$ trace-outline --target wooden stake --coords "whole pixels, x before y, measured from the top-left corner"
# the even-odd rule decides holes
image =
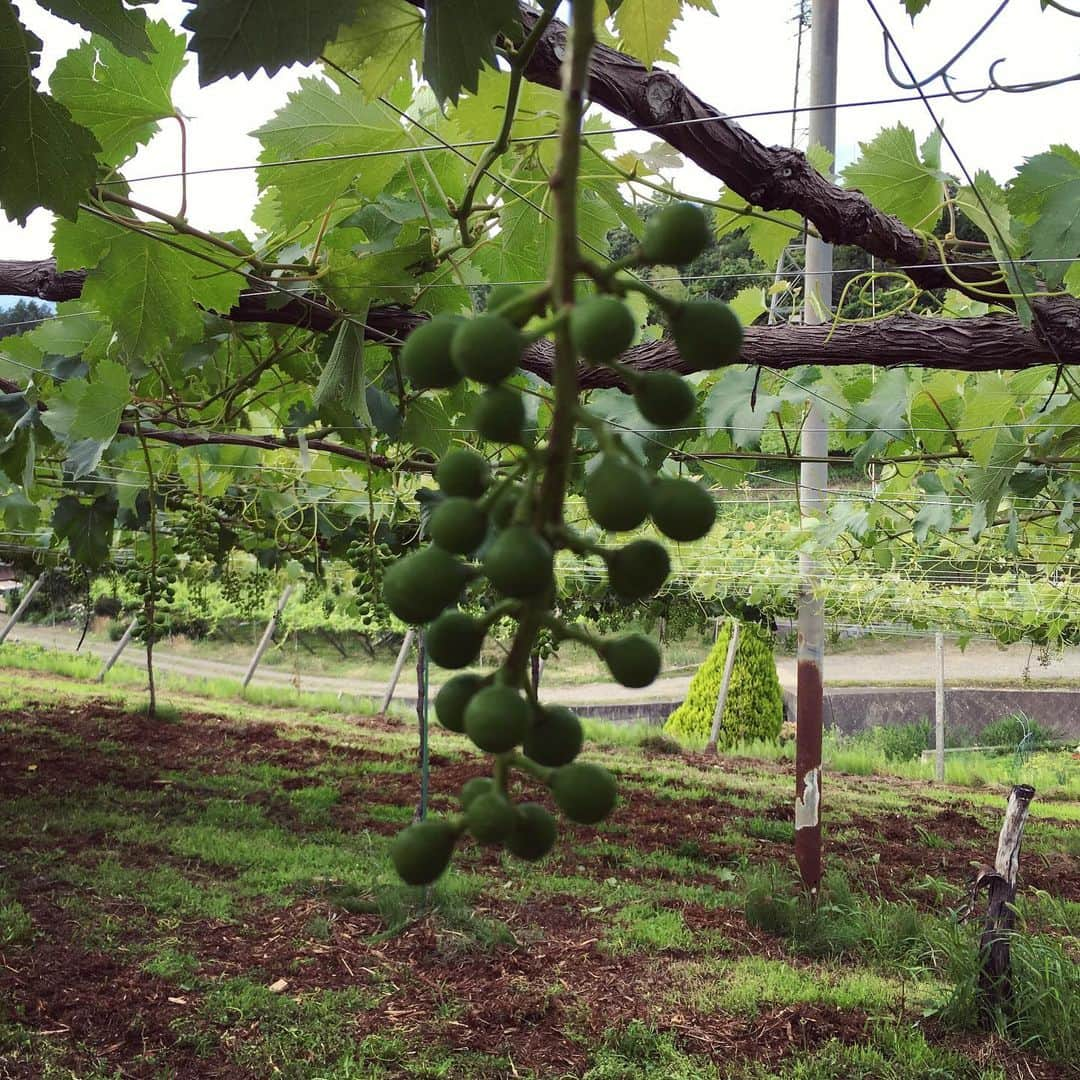
[[[935,635],[936,676],[935,699],[935,779],[940,783],[944,782],[945,772],[945,725],[944,640],[943,633],[939,632]]]
[[[732,619],[732,629],[727,652],[721,685],[712,723],[711,733],[706,749],[708,753],[716,753],[722,718],[729,690],[732,673],[740,638],[741,624],[738,620]]]
[[[382,714],[386,713],[393,699],[396,688],[408,654],[416,635],[416,631],[410,628],[405,635],[394,666],[379,712]]]
[[[11,616],[0,631],[0,644],[4,641],[10,632],[19,621],[29,606],[34,596],[44,582],[44,574],[38,576],[29,587]]]
[[[130,641],[138,622],[137,615],[130,622],[112,654],[107,658],[98,675],[96,681],[100,683],[104,682],[106,676]]]
[[[281,614],[285,607],[295,587],[290,584],[285,588],[257,646],[242,683],[242,690],[246,690],[265,651],[271,640]]]

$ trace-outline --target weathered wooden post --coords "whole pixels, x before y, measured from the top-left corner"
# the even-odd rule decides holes
[[[96,681],[100,683],[104,682],[106,676],[130,641],[138,623],[137,615],[131,621],[120,638],[114,651],[105,661],[97,677]]]
[[[29,606],[34,596],[44,582],[45,575],[41,574],[33,581],[20,601],[13,613],[0,631],[0,644],[4,641],[10,632],[19,621]]]
[[[379,710],[380,714],[386,713],[392,701],[405,661],[413,643],[416,633],[411,627],[406,633],[399,652]]]
[[[732,626],[719,695],[715,709],[710,736],[706,749],[707,753],[717,753],[717,747],[722,718],[728,694],[735,660],[740,638],[741,624],[738,620],[732,619]]]
[[[1010,942],[1015,920],[1015,901],[1021,844],[1031,801],[1035,795],[1035,789],[1028,785],[1016,785],[1010,794],[1000,835],[994,868],[986,867],[977,876],[974,886],[975,895],[985,885],[988,891],[988,904],[979,949],[982,963],[977,991],[980,1023],[987,1028],[992,1027],[997,1014],[1010,1000],[1012,992],[1010,973]]]
[[[250,682],[261,659],[273,636],[279,619],[295,587],[290,584],[284,590],[257,646],[242,683],[242,691],[246,689]]]
[[[939,783],[944,782],[945,772],[945,728],[944,637],[942,632],[936,632],[935,638],[936,679],[935,692],[935,778]]]

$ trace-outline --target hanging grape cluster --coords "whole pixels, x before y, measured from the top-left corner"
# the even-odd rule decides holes
[[[519,448],[518,465],[496,477],[484,456],[467,447],[449,449],[435,471],[442,497],[428,521],[431,544],[396,561],[383,576],[383,599],[396,616],[409,624],[425,624],[428,655],[438,665],[461,672],[445,682],[434,703],[439,722],[494,757],[492,776],[469,780],[460,792],[461,813],[414,823],[397,836],[390,852],[399,876],[410,884],[429,884],[447,868],[455,846],[467,835],[483,845],[500,845],[521,859],[538,860],[550,850],[556,838],[556,819],[538,802],[514,803],[509,781],[514,769],[543,781],[566,819],[590,825],[605,819],[616,803],[616,781],[606,769],[577,760],[583,744],[582,723],[568,708],[543,704],[529,680],[526,660],[539,632],[588,644],[622,686],[648,686],[661,671],[661,652],[651,639],[637,632],[600,636],[556,617],[554,563],[559,549],[605,564],[609,589],[626,603],[655,595],[670,574],[666,547],[649,538],[611,547],[546,515],[540,505],[542,477],[549,464],[550,444],[530,445],[523,394],[505,381],[516,373],[527,345],[565,320],[575,349],[586,364],[614,368],[648,421],[669,428],[686,424],[697,406],[692,388],[674,371],[635,371],[617,359],[632,343],[638,325],[623,297],[627,286],[613,265],[593,274],[599,291],[565,310],[550,313],[547,295],[504,286],[493,289],[486,312],[470,319],[440,314],[414,332],[400,351],[403,370],[416,389],[442,389],[468,378],[484,385],[469,424],[485,442]],[[579,407],[575,422],[589,426],[600,447],[599,460],[585,483],[585,501],[592,520],[608,534],[637,529],[649,519],[661,534],[676,541],[694,541],[709,532],[716,512],[710,493],[693,481],[650,476],[606,423]],[[737,318],[726,305],[713,301],[681,303],[657,295],[682,358],[691,369],[713,368],[736,360],[743,336]],[[652,218],[633,260],[636,264],[682,265],[697,256],[711,240],[705,215],[691,204],[673,203]],[[512,648],[504,665],[490,676],[461,671],[476,662],[492,625],[507,616],[515,620],[528,648]],[[469,592],[497,597],[480,616],[461,610]],[[530,333],[523,329],[531,319],[547,317]]]

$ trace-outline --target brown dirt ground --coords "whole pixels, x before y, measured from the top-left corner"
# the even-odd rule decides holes
[[[481,953],[456,948],[454,934],[431,918],[420,919],[392,938],[381,938],[379,916],[344,912],[321,898],[300,898],[285,908],[252,908],[239,923],[188,920],[176,933],[201,960],[200,977],[243,975],[270,983],[286,974],[289,994],[367,985],[381,994],[378,1004],[355,1018],[355,1036],[390,1029],[459,1049],[498,1055],[512,1045],[514,1065],[547,1075],[580,1070],[605,1029],[643,1018],[671,1032],[687,1050],[724,1062],[736,1058],[773,1065],[794,1050],[814,1047],[834,1037],[850,1044],[864,1038],[865,1015],[814,1006],[765,1009],[755,1018],[674,1014],[661,1008],[666,966],[679,954],[611,956],[599,947],[605,924],[575,897],[550,897],[524,905],[503,895],[481,899],[476,913],[503,922],[519,942]],[[159,1076],[162,1060],[175,1077],[248,1077],[222,1051],[203,1058],[179,1040],[172,1022],[195,1009],[199,998],[143,971],[137,963],[83,946],[55,882],[31,877],[17,880],[16,894],[39,931],[33,946],[0,951],[0,1004],[13,1003],[20,1022],[66,1045],[83,1044],[131,1077]],[[224,775],[238,763],[269,763],[301,772],[331,757],[355,762],[392,761],[395,755],[329,742],[313,733],[298,740],[284,737],[270,724],[239,725],[209,714],[168,724],[125,712],[102,700],[72,705],[43,704],[31,713],[0,713],[0,722],[34,723],[16,735],[0,732],[0,773],[7,798],[44,790],[70,794],[106,783],[136,790],[155,788],[170,769]],[[928,873],[961,885],[970,878],[971,864],[990,856],[997,825],[983,808],[960,805],[913,820],[910,816],[854,817],[843,826],[859,839],[830,842],[831,855],[853,869],[880,851],[874,871],[852,875],[891,898]],[[704,867],[732,863],[743,848],[719,840],[726,819],[760,817],[787,821],[787,803],[756,811],[724,804],[724,772],[762,772],[763,763],[706,761],[716,778],[717,798],[674,802],[639,792],[614,814],[618,846],[637,852],[669,851],[692,841]],[[389,773],[345,783],[336,813],[338,826],[392,833],[394,825],[370,820],[363,809],[373,803],[409,806],[416,798],[416,777]],[[677,903],[691,929],[720,931],[733,952],[783,957],[779,943],[749,928],[740,913]],[[939,1039],[1004,1066],[1010,1076],[1052,1080],[1067,1073],[991,1040],[941,1035]],[[1080,899],[1080,878],[1074,866],[1050,858],[1029,861],[1025,885]],[[434,806],[448,802],[477,765],[444,759],[432,773]],[[616,856],[590,859],[591,875],[662,879],[665,872],[626,865]],[[143,908],[128,901],[102,900],[137,939]],[[777,861],[785,845],[761,840],[747,853],[753,862]],[[167,861],[165,852],[123,850],[126,866]],[[573,874],[583,858],[564,848],[550,869]],[[312,941],[308,927],[315,916],[329,921],[329,939]],[[569,835],[578,844],[610,838],[591,828],[575,828]],[[944,849],[921,844],[916,825],[947,840]],[[459,1003],[453,1018],[436,1018],[440,1003]],[[29,1076],[0,1060],[0,1078]],[[0,838],[0,865],[19,853]],[[201,876],[204,869],[186,859],[185,872]],[[494,868],[498,860],[485,852],[476,861]]]

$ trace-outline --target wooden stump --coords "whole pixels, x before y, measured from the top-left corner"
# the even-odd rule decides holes
[[[1030,785],[1016,785],[1011,792],[1000,836],[994,868],[985,867],[976,878],[973,891],[976,895],[984,886],[988,892],[988,903],[980,944],[981,967],[977,993],[980,1022],[984,1028],[992,1028],[996,1017],[1012,998],[1010,967],[1010,945],[1015,923],[1015,901],[1021,844],[1030,804],[1036,792]]]

